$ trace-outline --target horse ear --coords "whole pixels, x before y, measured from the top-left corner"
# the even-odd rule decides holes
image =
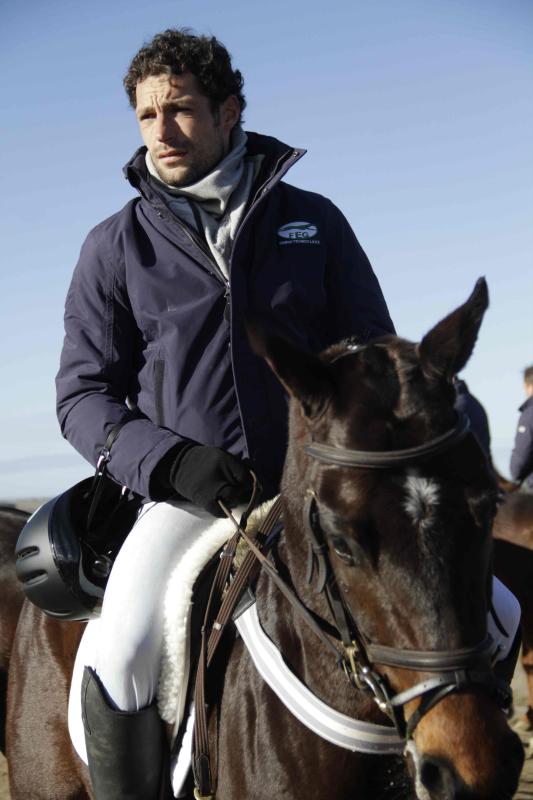
[[[472,293],[466,302],[442,320],[424,336],[419,346],[420,361],[423,372],[429,377],[444,377],[450,381],[466,364],[472,353],[483,317],[489,303],[488,288],[484,278],[479,278]]]
[[[333,386],[327,366],[316,356],[300,349],[284,338],[268,331],[257,320],[247,316],[245,324],[252,350],[259,356],[264,358],[288,393],[299,401],[306,416],[312,418],[321,412],[332,392]]]

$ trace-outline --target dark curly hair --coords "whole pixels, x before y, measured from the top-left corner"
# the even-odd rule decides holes
[[[244,81],[240,71],[232,69],[231,57],[224,45],[214,37],[193,34],[190,29],[168,29],[158,34],[140,49],[131,62],[123,82],[132,108],[136,108],[136,87],[139,82],[150,76],[165,74],[179,75],[189,71],[196,77],[203,94],[209,98],[213,112],[229,95],[235,95],[238,99],[242,115],[246,102],[242,89]]]

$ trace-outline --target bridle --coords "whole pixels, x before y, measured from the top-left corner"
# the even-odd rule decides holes
[[[398,450],[382,451],[367,451],[348,449],[316,442],[304,446],[304,452],[320,462],[336,466],[357,467],[369,469],[393,469],[399,467],[405,467],[443,453],[461,441],[470,432],[470,423],[468,418],[465,414],[457,413],[457,421],[455,425],[443,434],[417,446]]]
[[[354,616],[339,590],[329,557],[328,545],[320,523],[319,508],[314,488],[307,491],[304,509],[304,524],[309,540],[309,557],[307,579],[310,584],[316,571],[316,592],[325,593],[338,635],[346,655],[342,663],[345,671],[353,685],[370,693],[382,711],[391,718],[401,739],[410,739],[423,716],[447,695],[468,689],[481,689],[493,696],[502,707],[508,707],[512,697],[507,683],[493,675],[490,660],[492,641],[489,635],[473,646],[449,650],[413,650],[388,646],[370,642],[359,630]],[[411,466],[441,454],[461,442],[470,431],[469,419],[463,414],[458,414],[456,424],[443,434],[418,446],[401,450],[381,451],[354,450],[313,442],[304,446],[304,452],[318,463],[342,467],[386,470]],[[387,679],[375,668],[374,664],[431,673],[431,677],[395,695]],[[421,698],[418,706],[407,721],[403,710],[405,705],[416,698]]]
[[[475,646],[445,651],[402,649],[368,641],[358,628],[355,618],[338,589],[319,515],[319,509],[314,489],[308,489],[304,509],[304,525],[309,541],[308,583],[317,569],[317,591],[325,593],[335,626],[334,630],[325,630],[327,623],[309,610],[282,577],[268,556],[269,544],[278,524],[281,529],[282,505],[280,496],[273,504],[254,542],[245,531],[247,516],[255,504],[257,480],[252,472],[254,490],[250,502],[239,523],[223,502],[219,500],[219,506],[236,527],[236,533],[224,548],[212,586],[202,629],[202,642],[196,679],[193,760],[196,799],[211,800],[214,796],[205,695],[206,674],[229,621],[242,613],[241,601],[249,602],[244,593],[260,569],[267,574],[300,617],[330,652],[356,688],[369,692],[379,707],[392,721],[400,742],[407,743],[423,716],[447,695],[464,690],[481,689],[493,696],[502,707],[510,706],[511,694],[508,685],[493,674],[490,661],[492,641],[488,635]],[[465,415],[459,415],[456,424],[444,434],[417,447],[396,451],[373,452],[343,449],[315,442],[304,446],[304,450],[317,463],[356,468],[392,469],[413,464],[442,453],[461,441],[469,432],[469,423]],[[375,668],[374,664],[430,673],[431,677],[396,695],[385,677]],[[249,548],[233,579],[229,580],[238,542],[241,537]],[[407,721],[403,709],[406,704],[418,697],[421,702]],[[363,722],[372,731],[373,740],[380,739],[383,726]],[[391,752],[385,744],[378,752]]]

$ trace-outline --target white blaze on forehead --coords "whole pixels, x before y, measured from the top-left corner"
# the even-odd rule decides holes
[[[427,478],[421,477],[416,470],[413,469],[408,471],[405,487],[407,496],[403,504],[403,508],[417,527],[426,528],[433,522],[436,509],[439,499],[439,490],[436,482]]]

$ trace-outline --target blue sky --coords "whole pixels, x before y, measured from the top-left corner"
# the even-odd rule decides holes
[[[131,57],[157,30],[184,26],[219,36],[245,76],[246,126],[308,149],[308,155],[290,172],[289,182],[328,195],[346,214],[377,272],[399,334],[414,340],[468,296],[478,275],[486,275],[492,299],[474,355],[463,376],[489,412],[496,463],[506,472],[522,395],[521,369],[533,361],[533,91],[533,2],[527,0],[356,0],[326,3],[272,0],[268,3],[114,0],[5,3],[0,16],[0,67],[2,99],[1,294],[0,499],[52,495],[89,473],[90,467],[61,439],[54,413],[54,380],[61,348],[63,303],[83,238],[94,225],[120,208],[133,194],[122,176],[122,168],[140,140],[121,82]]]

